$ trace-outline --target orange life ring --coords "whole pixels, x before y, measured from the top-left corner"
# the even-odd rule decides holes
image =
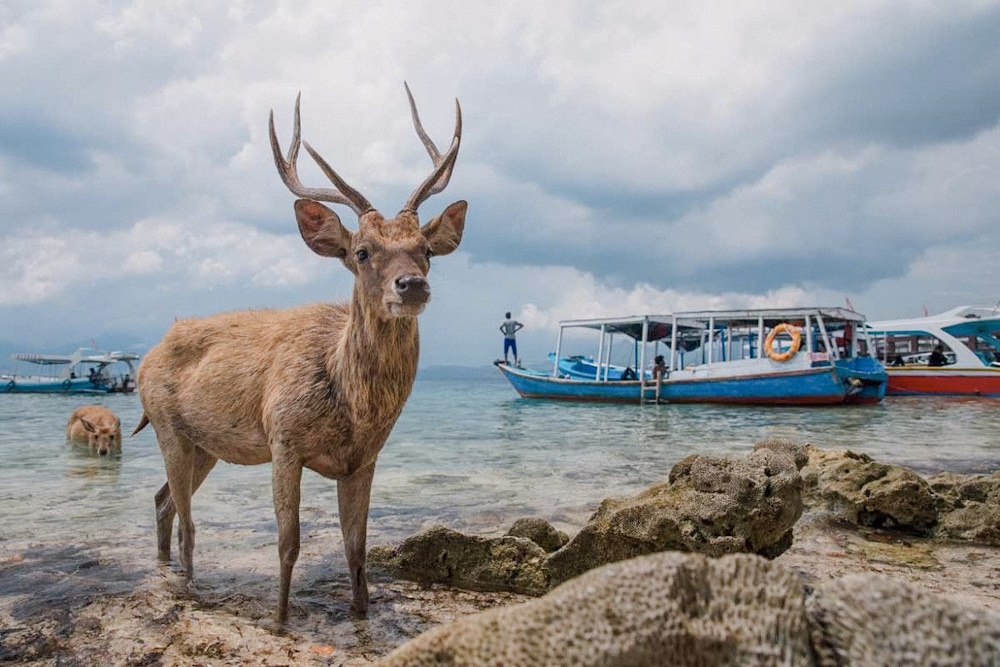
[[[768,357],[775,362],[785,362],[792,358],[799,350],[801,343],[801,334],[798,329],[787,323],[781,323],[774,327],[767,336],[765,342],[765,350]],[[780,333],[787,333],[791,338],[791,345],[787,351],[780,353],[775,352],[773,346],[775,339]]]

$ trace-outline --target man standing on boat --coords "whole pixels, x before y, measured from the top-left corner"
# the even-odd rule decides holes
[[[519,366],[520,364],[517,351],[515,335],[517,331],[523,328],[523,324],[512,319],[511,312],[505,313],[505,321],[498,327],[504,336],[504,364],[508,363],[508,349],[512,352],[514,359],[514,365]]]

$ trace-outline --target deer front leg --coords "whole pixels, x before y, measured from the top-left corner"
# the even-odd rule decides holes
[[[300,528],[299,519],[302,464],[297,455],[284,448],[272,448],[272,489],[278,529],[278,541],[280,565],[280,575],[277,623],[282,626],[287,620],[289,595],[292,572],[299,553],[300,543]]]
[[[361,616],[367,615],[369,600],[366,572],[366,536],[371,486],[375,468],[373,464],[358,470],[349,477],[338,480],[338,502],[340,519],[353,595],[351,611]]]

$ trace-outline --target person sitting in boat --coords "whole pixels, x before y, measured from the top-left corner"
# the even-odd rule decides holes
[[[853,327],[849,321],[844,326],[842,341],[842,355],[846,358],[851,357],[853,350]]]
[[[660,381],[663,376],[665,375],[666,369],[665,363],[663,355],[657,355],[654,359],[654,365],[652,371],[652,375],[655,381]]]
[[[623,371],[620,378],[622,381],[633,380],[638,379],[636,374],[634,370],[628,365]]]
[[[947,364],[947,359],[944,353],[943,345],[937,344],[928,359],[928,366],[935,367],[939,367]]]
[[[890,365],[896,367],[905,365],[905,361],[903,359],[902,355],[897,353],[892,359]]]

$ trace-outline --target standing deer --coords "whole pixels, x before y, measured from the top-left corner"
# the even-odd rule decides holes
[[[334,185],[333,189],[303,187],[296,172],[300,135],[299,99],[295,106],[293,138],[286,158],[282,156],[271,111],[269,130],[274,157],[282,182],[299,198],[293,206],[302,239],[318,255],[338,258],[356,276],[350,302],[313,304],[284,310],[241,311],[176,322],[142,362],[137,380],[145,414],[135,432],[153,424],[166,467],[167,482],[155,495],[159,560],[169,561],[174,515],[179,517],[178,544],[180,563],[189,581],[193,575],[194,528],[190,500],[218,460],[245,465],[272,463],[272,489],[279,536],[280,582],[276,622],[286,622],[291,576],[300,548],[300,483],[303,466],[337,482],[339,513],[353,595],[351,610],[365,616],[369,602],[365,563],[367,518],[375,462],[413,386],[419,350],[417,317],[431,297],[427,276],[431,257],[450,254],[461,242],[468,203],[456,201],[422,227],[416,213],[419,204],[448,186],[461,140],[461,110],[456,99],[456,127],[450,148],[442,155],[421,125],[413,98],[406,86],[414,126],[433,162],[433,172],[415,189],[396,218],[386,219],[358,192],[352,188],[306,143],[306,150]],[[359,216],[358,230],[351,233],[322,201],[347,205]]]

